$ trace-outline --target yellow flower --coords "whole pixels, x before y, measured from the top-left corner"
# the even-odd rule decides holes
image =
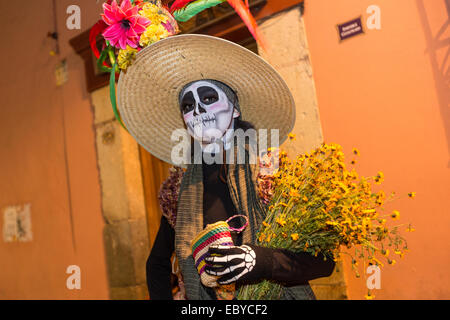
[[[146,31],[141,35],[140,40],[139,42],[142,47],[145,47],[151,44],[160,40],[168,37],[169,35],[168,31],[165,29],[163,25],[159,24],[151,24],[151,25],[147,27]]]
[[[294,197],[300,197],[300,193],[298,193],[298,191],[293,189],[292,188],[290,192],[289,190],[289,196]]]
[[[408,197],[411,197],[409,198],[414,199],[416,195],[416,192],[410,192],[409,194],[408,192]]]
[[[378,172],[377,176],[375,176],[374,181],[375,179],[375,184],[381,184],[384,180],[384,176],[383,172],[379,171],[381,172]]]
[[[259,237],[259,239],[258,237],[259,242],[263,242],[263,241],[265,238],[265,234],[262,233]]]
[[[383,267],[384,267],[384,264],[379,261],[379,260],[374,257],[373,256],[370,260],[370,264],[371,263],[377,266],[380,265]]]
[[[145,17],[150,20],[153,24],[160,24],[161,22],[165,23],[168,19],[168,17],[163,14],[163,13],[158,6],[154,4],[149,3],[144,5],[142,9],[139,13],[140,15]]]
[[[374,295],[369,292],[366,296],[365,294],[365,298],[368,300],[371,300],[376,296]]]
[[[137,51],[138,53],[137,49],[131,48],[131,47],[127,45],[127,48],[123,50],[124,49],[119,50],[118,58],[117,62],[120,69],[125,70],[126,70],[128,66],[132,63],[135,58]]]
[[[382,190],[380,191],[376,194],[376,204],[380,206],[382,205],[386,197],[385,192]]]
[[[276,220],[276,224],[277,222],[280,226],[284,227],[285,226],[287,222],[280,217],[279,216]]]
[[[291,133],[289,133],[288,136],[290,140],[294,140],[296,136],[295,134]]]
[[[397,260],[392,260],[388,259],[388,263],[391,265],[395,265],[396,261]]]
[[[359,150],[355,148],[352,149],[354,150],[352,150],[355,155],[359,156],[360,154]]]
[[[391,215],[392,219],[397,220],[400,218],[400,214],[399,211],[396,210],[395,209]]]
[[[266,227],[270,227],[270,225],[266,222],[264,220],[262,224]]]
[[[415,230],[416,229],[412,228],[411,224],[409,224],[406,230],[408,232],[414,232]]]
[[[299,235],[296,233],[292,234],[291,233],[291,237],[293,241],[297,241],[299,239]]]

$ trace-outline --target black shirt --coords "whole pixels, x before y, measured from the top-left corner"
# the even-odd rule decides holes
[[[225,182],[225,175],[223,169],[222,164],[215,164],[208,165],[203,163],[202,167],[203,171],[203,184],[204,188],[203,199],[203,227],[205,228],[207,224],[212,224],[219,221],[225,221],[231,217],[239,214],[233,204],[227,184]],[[235,245],[242,245],[242,235],[232,232],[232,238]],[[241,219],[232,219],[229,223],[231,227],[237,228],[241,227],[240,222],[242,223]]]

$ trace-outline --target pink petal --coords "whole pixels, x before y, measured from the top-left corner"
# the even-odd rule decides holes
[[[112,9],[111,11],[111,6],[106,3],[103,4],[104,14],[102,14],[103,19],[106,23],[111,24],[115,21],[114,15]]]
[[[114,12],[116,21],[118,21],[123,20],[126,16],[121,11],[120,7],[117,6],[117,3],[116,6],[114,10],[113,10]]]
[[[121,4],[120,8],[125,11],[131,8],[132,8],[132,6],[130,0],[123,0]]]
[[[109,40],[111,45],[115,47],[117,47],[117,39],[113,39]]]
[[[101,16],[103,20],[106,24],[111,25],[115,23],[115,21],[110,18],[110,17],[105,14],[102,14]]]
[[[127,42],[129,46],[133,48],[137,48],[138,47],[137,40],[135,41],[130,40],[132,39],[128,39]]]
[[[119,45],[121,49],[126,49],[127,40],[126,37],[123,36],[119,38]]]
[[[110,6],[109,4],[105,2],[106,3],[103,3],[102,7],[105,12],[108,11],[108,12],[112,12],[111,4]]]
[[[112,38],[120,36],[123,32],[119,24],[115,24],[109,27],[103,32],[103,36],[105,37]]]
[[[136,24],[143,25],[141,26],[146,27],[150,25],[151,23],[152,22],[148,19],[144,17],[139,16],[136,20]]]
[[[175,30],[174,29],[172,25],[168,22],[166,23],[162,23],[163,26],[169,34],[173,34]]]
[[[127,38],[133,38],[133,37],[137,38],[139,36],[137,32],[136,33],[135,29],[131,28],[130,29],[126,31],[126,34]]]
[[[117,11],[118,7],[118,4],[116,0],[112,1],[111,5],[112,11]]]
[[[141,34],[147,29],[145,27],[138,25],[133,28],[130,29],[133,29],[136,33]]]

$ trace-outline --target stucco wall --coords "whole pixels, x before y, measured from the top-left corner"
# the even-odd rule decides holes
[[[433,41],[427,31],[434,37],[439,36],[439,31],[449,19],[444,0],[418,1],[406,0],[344,0],[340,1],[314,0],[306,2],[305,25],[311,56],[321,121],[325,141],[340,143],[349,154],[354,146],[362,152],[356,169],[364,175],[372,175],[381,170],[386,175],[383,187],[387,192],[394,191],[403,196],[410,191],[418,192],[414,200],[404,198],[391,204],[388,209],[398,209],[401,214],[401,221],[411,222],[415,226],[416,232],[406,234],[411,252],[402,259],[398,258],[396,266],[386,266],[381,273],[381,290],[373,291],[378,299],[450,299],[450,277],[448,266],[450,262],[449,207],[450,174],[449,158],[450,134],[448,71],[448,40],[450,27],[444,28],[440,38],[443,42]],[[369,15],[365,10],[371,5],[378,5],[381,10],[381,30],[366,30],[366,34],[339,43],[336,25],[362,15],[364,23]],[[364,280],[355,279],[348,267],[346,271],[350,298],[363,298],[367,291]]]
[[[315,88],[314,77],[311,65],[310,56],[304,22],[300,7],[296,6],[266,19],[259,24],[267,46],[267,50],[259,50],[260,55],[276,69],[286,82],[293,96],[296,106],[296,118],[295,125],[292,131],[296,136],[295,140],[284,143],[282,148],[290,153],[293,158],[298,154],[302,154],[320,146],[323,141],[323,136]],[[324,300],[347,299],[347,291],[342,264],[338,263],[333,274],[329,277],[321,278],[310,282],[317,299]]]
[[[67,6],[74,2],[57,0],[57,17],[60,40],[60,56],[50,56],[49,52],[54,49],[54,40],[47,38],[47,32],[54,31],[52,1],[47,0],[25,2],[9,1],[0,2],[0,27],[2,31],[1,58],[2,63],[0,83],[1,101],[0,118],[0,207],[31,202],[33,241],[25,243],[6,243],[0,238],[0,299],[108,299],[107,279],[102,234],[103,224],[99,181],[90,97],[86,91],[82,61],[69,46],[68,40],[94,23],[101,6],[93,1],[74,1],[82,7],[82,29],[70,31],[65,27]],[[81,269],[81,290],[68,290],[66,286],[66,268],[70,265],[78,265]],[[54,66],[64,58],[68,60],[69,80],[63,87],[55,87]],[[3,230],[3,210],[1,210],[0,229]]]

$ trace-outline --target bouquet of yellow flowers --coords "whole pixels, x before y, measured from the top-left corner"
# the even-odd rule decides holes
[[[358,276],[356,265],[361,258],[367,263],[378,266],[383,266],[380,255],[387,259],[387,264],[392,264],[396,261],[388,258],[388,247],[392,247],[395,253],[403,255],[408,249],[406,241],[399,233],[399,226],[388,228],[385,218],[399,219],[399,211],[383,214],[385,202],[393,199],[394,193],[387,199],[384,191],[372,192],[373,184],[380,184],[384,178],[383,173],[379,172],[376,176],[367,178],[359,176],[353,168],[350,172],[346,167],[342,147],[336,144],[324,145],[309,154],[299,156],[293,160],[281,151],[278,171],[273,176],[259,176],[261,186],[260,195],[267,204],[267,214],[258,234],[258,244],[265,247],[286,249],[296,252],[308,252],[316,256],[321,252],[326,259],[339,260],[344,252],[340,247],[353,248],[355,253],[350,254],[353,268]],[[280,298],[282,287],[278,284],[267,280],[257,284],[242,286],[237,299],[248,300],[267,300]],[[414,231],[409,224],[406,231]],[[413,198],[416,193],[409,193],[409,197]],[[358,150],[354,149],[353,154],[359,155]]]

